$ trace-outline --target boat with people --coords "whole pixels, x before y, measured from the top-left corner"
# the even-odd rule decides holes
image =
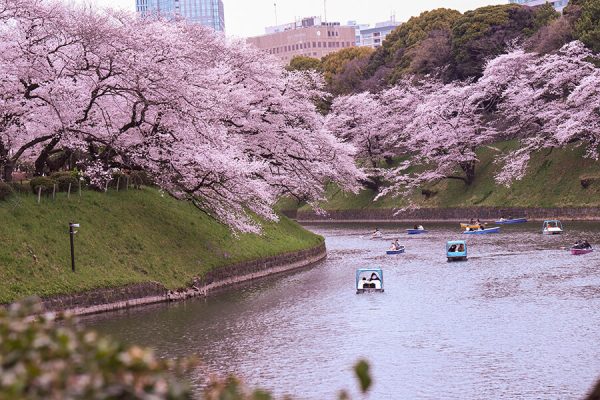
[[[370,238],[371,239],[382,239],[383,237],[383,233],[378,229],[380,228],[375,228],[375,230],[371,233]]]
[[[561,221],[557,220],[545,220],[543,224],[542,233],[545,235],[551,235],[562,234],[563,232],[563,227]]]
[[[398,239],[395,239],[391,244],[390,248],[386,251],[386,254],[391,255],[397,254],[401,254],[405,252],[405,247],[399,244]]]
[[[412,228],[414,229],[407,229],[407,234],[411,235],[412,234],[420,234],[427,233],[427,230],[421,225],[416,225]]]
[[[469,223],[460,223],[460,226],[462,230],[473,230],[480,229],[480,227],[486,228],[487,224],[485,223],[480,221],[479,217],[478,219],[471,218]]]
[[[480,225],[484,227],[488,225],[485,223],[460,223],[460,225],[461,229],[466,230],[468,229],[471,230],[479,229]]]
[[[512,224],[525,223],[527,222],[527,218],[511,218],[510,215],[507,219],[503,218],[498,219],[500,220],[495,221],[496,224]]]
[[[446,249],[447,261],[467,261],[467,245],[466,241],[462,240],[458,240],[456,241],[448,241],[446,244]]]
[[[383,277],[383,272],[381,268],[362,268],[356,270],[356,294],[367,292],[384,292]]]
[[[578,240],[570,249],[571,254],[574,255],[579,255],[588,254],[594,251],[594,250],[587,240]]]
[[[468,229],[463,232],[463,234],[484,234],[499,233],[500,231],[500,227],[498,227],[484,228],[480,226],[478,229]]]

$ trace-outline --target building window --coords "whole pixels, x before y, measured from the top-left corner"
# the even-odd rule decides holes
[[[316,42],[313,41],[312,43],[312,47],[315,48],[316,48]]]

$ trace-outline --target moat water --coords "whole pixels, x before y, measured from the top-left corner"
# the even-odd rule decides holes
[[[84,318],[82,323],[121,340],[154,348],[160,357],[199,356],[204,366],[189,377],[199,392],[206,383],[206,370],[221,375],[236,374],[252,387],[263,387],[278,396],[289,394],[298,399],[334,399],[341,388],[357,394],[351,366],[361,357],[370,361],[374,383],[368,399],[500,399],[581,399],[600,376],[600,252],[574,257],[565,249],[577,239],[585,238],[600,249],[600,223],[565,223],[565,235],[542,236],[540,222],[501,227],[501,234],[462,236],[456,224],[428,224],[429,234],[409,236],[402,232],[408,225],[379,225],[384,233],[398,236],[407,253],[395,256],[384,255],[390,242],[365,238],[375,225],[309,225],[310,229],[326,237],[328,259],[310,268],[284,276],[267,279],[204,299],[146,307]],[[355,268],[374,266],[383,267],[385,292],[356,295],[354,285]],[[446,263],[445,241],[466,238],[469,248],[468,262]]]

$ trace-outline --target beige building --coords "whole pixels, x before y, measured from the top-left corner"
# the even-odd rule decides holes
[[[338,51],[344,48],[355,46],[355,27],[349,26],[342,26],[338,23],[322,23],[319,17],[304,18],[301,22],[266,28],[267,34],[246,39],[249,43],[275,56],[287,65],[294,56],[304,56],[316,58],[320,58],[332,52]]]

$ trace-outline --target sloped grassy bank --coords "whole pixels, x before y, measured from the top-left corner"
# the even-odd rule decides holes
[[[478,154],[481,162],[477,165],[475,181],[469,186],[458,180],[445,180],[422,188],[429,192],[427,197],[420,190],[416,190],[409,198],[410,202],[423,209],[420,214],[427,213],[427,210],[456,210],[465,209],[465,215],[459,218],[471,217],[479,208],[495,215],[502,210],[507,210],[515,215],[520,211],[526,214],[528,210],[536,209],[543,215],[546,208],[552,214],[559,210],[581,211],[582,216],[589,212],[595,213],[600,205],[600,162],[583,157],[584,149],[574,146],[563,149],[548,149],[537,152],[532,157],[526,176],[521,180],[515,181],[508,187],[495,183],[494,178],[500,167],[495,161],[516,146],[516,142],[503,142],[479,149]],[[363,216],[369,219],[369,215],[390,216],[389,210],[403,208],[409,204],[408,200],[387,196],[374,201],[376,193],[370,190],[363,190],[357,195],[340,192],[337,188],[331,187],[328,193],[329,201],[321,206],[326,210],[333,211],[330,217],[343,219],[350,215],[357,217]],[[318,218],[306,207],[298,207],[298,219],[313,219]],[[289,201],[280,206],[288,212],[297,210]],[[453,212],[457,217],[460,212]]]
[[[101,288],[111,288],[154,282],[170,289],[188,287],[195,277],[200,277],[228,266],[317,247],[323,244],[323,238],[308,231],[284,216],[279,223],[265,223],[263,236],[244,234],[236,238],[227,228],[200,212],[191,205],[160,194],[156,189],[146,189],[103,193],[84,191],[81,198],[72,195],[69,201],[64,193],[58,194],[56,200],[42,198],[41,204],[37,204],[37,197],[30,195],[21,195],[0,203],[0,303],[8,303],[30,295],[45,297],[78,293]],[[68,227],[70,221],[81,224],[75,237],[76,273],[71,272]]]

